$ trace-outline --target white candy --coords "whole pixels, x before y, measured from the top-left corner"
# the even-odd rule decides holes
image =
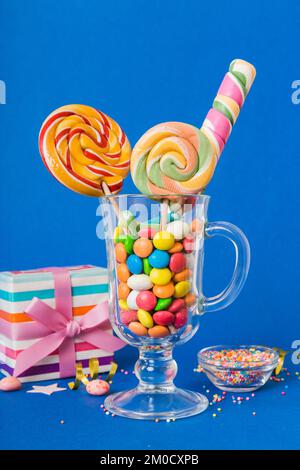
[[[174,236],[176,240],[181,240],[187,236],[190,232],[190,228],[188,224],[182,221],[178,220],[171,222],[167,225],[166,231],[172,233]]]
[[[129,309],[134,310],[138,310],[139,308],[136,303],[136,299],[140,292],[136,290],[132,290],[129,294],[126,300],[127,304],[129,308]]]
[[[127,281],[127,284],[131,289],[139,291],[151,289],[153,286],[149,276],[145,274],[140,274],[136,275],[131,275]]]

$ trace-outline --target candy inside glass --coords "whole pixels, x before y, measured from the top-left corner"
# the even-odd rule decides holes
[[[249,270],[250,256],[249,244],[244,234],[235,226],[226,222],[211,223],[207,221],[207,211],[210,198],[202,195],[160,196],[150,198],[142,195],[104,196],[101,207],[104,223],[107,254],[109,283],[109,305],[110,319],[114,330],[120,338],[139,349],[139,358],[135,366],[135,374],[139,381],[137,387],[131,390],[110,395],[105,401],[105,407],[113,413],[126,417],[138,419],[176,419],[195,415],[205,410],[209,404],[207,398],[199,393],[177,388],[173,382],[177,372],[177,365],[172,356],[173,346],[187,342],[198,330],[200,316],[207,312],[223,309],[234,301],[244,284]],[[216,236],[221,236],[230,240],[234,245],[236,257],[234,271],[229,285],[219,294],[210,298],[204,296],[202,287],[203,277],[204,240]]]

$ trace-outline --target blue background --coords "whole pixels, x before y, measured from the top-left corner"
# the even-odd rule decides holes
[[[0,171],[0,207],[2,219],[0,269],[26,269],[50,265],[105,264],[104,243],[96,238],[98,200],[72,193],[54,180],[42,164],[38,151],[37,138],[41,122],[54,109],[67,103],[82,103],[97,107],[116,119],[125,130],[132,144],[151,126],[159,122],[174,120],[201,125],[231,60],[239,56],[251,62],[257,67],[257,78],[226,147],[207,193],[211,195],[210,220],[228,220],[241,227],[248,236],[252,249],[251,269],[245,288],[236,302],[226,311],[205,316],[197,338],[176,352],[187,372],[185,383],[197,388],[192,372],[196,351],[203,346],[220,343],[260,343],[290,348],[292,341],[298,339],[300,322],[297,299],[299,288],[299,180],[300,160],[298,154],[300,107],[292,103],[292,82],[300,77],[299,36],[300,2],[261,1],[243,5],[239,2],[157,1],[112,0],[108,2],[92,0],[29,1],[0,0],[0,22],[1,78],[7,85],[7,104],[0,106],[0,134],[1,148]],[[236,433],[231,444],[222,431],[213,438],[202,431],[208,428],[205,415],[174,424],[162,447],[182,447],[183,443],[178,436],[189,431],[195,447],[276,447],[275,422],[282,424],[275,408],[268,418],[270,433],[258,440],[257,433],[263,422],[243,440],[240,433]],[[210,295],[221,289],[229,278],[232,267],[232,251],[225,241],[206,242],[205,292]],[[124,447],[123,434],[118,431],[114,440],[109,433],[97,441],[97,423],[94,419],[71,443],[64,428],[57,434],[49,434],[42,443],[44,447]],[[28,429],[25,413],[22,437],[2,439],[2,447],[39,447],[34,427]],[[290,429],[282,446],[292,446],[294,433],[299,431],[299,406],[295,420],[290,409],[281,410]],[[11,400],[11,410],[32,414],[27,394],[18,394],[27,400],[27,408],[17,395],[2,396],[0,400]],[[148,434],[151,425],[120,420],[123,430],[143,429]],[[119,365],[132,363],[134,352],[128,349],[119,355]],[[229,433],[239,421],[232,412],[225,428]],[[129,176],[125,182],[123,192],[137,192]],[[201,429],[201,441],[194,438],[196,429]],[[56,396],[48,403],[55,403],[66,398]],[[158,446],[157,439],[151,432],[152,444]],[[104,424],[99,421],[99,427],[112,425],[108,419]],[[142,440],[132,446],[146,445]],[[88,431],[96,434],[88,440]],[[260,397],[268,396],[265,388]],[[37,409],[45,414],[42,406]]]

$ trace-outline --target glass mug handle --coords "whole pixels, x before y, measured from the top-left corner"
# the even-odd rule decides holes
[[[222,292],[215,296],[211,297],[204,297],[202,303],[203,313],[217,311],[223,309],[232,303],[236,299],[244,285],[249,271],[250,263],[250,248],[249,243],[244,233],[236,226],[228,222],[208,222],[205,228],[205,238],[212,238],[216,236],[220,236],[230,240],[235,249],[235,264],[232,277],[227,287]]]

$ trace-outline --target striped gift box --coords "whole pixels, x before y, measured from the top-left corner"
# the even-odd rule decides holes
[[[4,272],[0,273],[0,368],[4,375],[13,375],[17,355],[37,341],[49,334],[49,330],[41,324],[31,319],[24,311],[29,305],[33,297],[37,297],[51,307],[55,308],[54,278],[50,268],[40,270]],[[108,299],[107,269],[89,265],[65,268],[69,271],[72,288],[73,314],[75,318],[83,315],[95,306]],[[54,352],[23,373],[19,378],[23,382],[55,379],[59,378],[59,361],[58,350]],[[80,337],[75,339],[76,360],[82,362],[84,372],[89,373],[88,362],[90,358],[98,358],[100,366],[100,372],[105,372],[109,370],[110,364],[113,359],[112,353],[96,348],[88,343],[80,341]],[[106,331],[113,333],[109,326]]]

